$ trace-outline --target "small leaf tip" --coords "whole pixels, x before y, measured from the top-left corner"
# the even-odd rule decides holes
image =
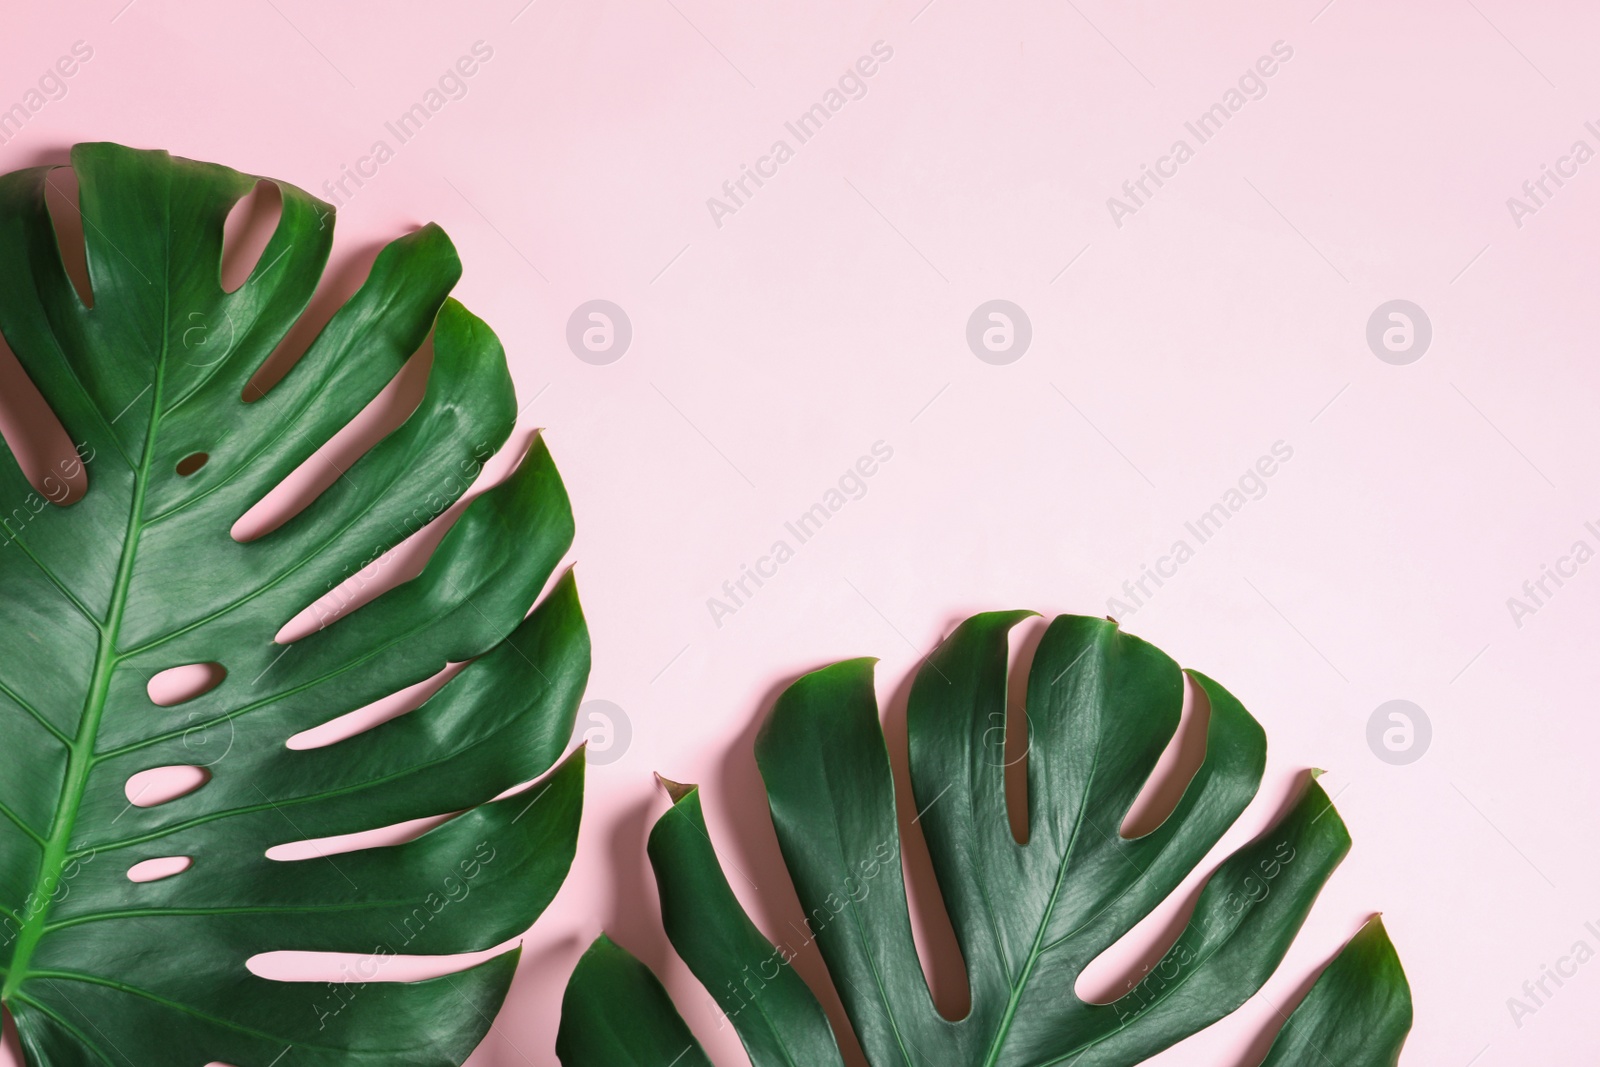
[[[678,803],[698,787],[694,784],[680,783],[669,779],[657,772],[655,776],[657,783],[668,795],[674,804]]]

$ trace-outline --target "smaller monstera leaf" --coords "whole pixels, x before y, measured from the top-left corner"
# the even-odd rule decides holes
[[[289,645],[274,643],[283,623],[445,511],[510,434],[517,410],[503,350],[489,327],[447,296],[462,272],[451,241],[432,224],[391,243],[288,374],[266,393],[249,383],[309,303],[333,240],[329,206],[281,182],[282,218],[247,282],[229,294],[219,281],[224,218],[259,180],[222,167],[102,143],[74,148],[92,306],[71,285],[45,203],[48,167],[0,177],[0,331],[83,457],[89,486],[77,503],[6,511],[0,557],[0,990],[33,1067],[460,1065],[485,1033],[513,977],[515,951],[428,982],[385,981],[384,956],[488,950],[529,927],[563,881],[574,853],[582,795],[582,755],[571,757],[530,792],[495,797],[550,770],[567,746],[589,667],[589,639],[570,572],[528,613],[574,533],[567,496],[545,445],[537,441],[514,474],[467,505],[418,576]],[[413,413],[292,519],[247,544],[230,537],[234,522],[363,409],[432,333],[435,353],[425,396]],[[288,738],[471,660],[421,708],[325,748],[290,750]],[[453,811],[457,816],[406,843],[296,861],[268,858],[273,845],[347,834]],[[246,960],[273,949],[360,953],[347,984],[278,982],[253,975]],[[124,784],[139,771],[175,765],[204,766],[210,781],[187,795],[150,808],[129,805]],[[145,688],[156,672],[194,662],[221,664],[226,679],[189,702],[157,707]],[[22,504],[32,492],[8,448],[0,459],[0,502]],[[158,857],[188,857],[191,867],[162,881],[130,882],[130,867]]]
[[[872,660],[846,661],[807,675],[784,691],[755,743],[777,839],[806,917],[806,928],[775,947],[743,912],[717,862],[694,787],[679,787],[648,841],[667,933],[681,957],[731,1020],[755,1067],[843,1067],[829,1019],[789,961],[814,939],[858,1041],[873,1067],[1122,1067],[1137,1064],[1229,1014],[1257,992],[1281,961],[1321,887],[1348,850],[1350,837],[1323,790],[1310,780],[1275,825],[1221,863],[1206,879],[1185,927],[1164,955],[1109,1004],[1084,1001],[1073,990],[1083,969],[1166,899],[1198,865],[1257,793],[1267,753],[1262,729],[1226,689],[1191,671],[1209,704],[1205,757],[1173,810],[1157,828],[1130,840],[1119,829],[1179,725],[1184,673],[1165,655],[1106,620],[1062,615],[1049,626],[1035,654],[1027,686],[1027,841],[1013,835],[1005,794],[1008,631],[1029,612],[986,613],[965,621],[929,658],[915,679],[907,710],[910,776],[917,816],[965,963],[972,1005],[964,1019],[948,1021],[936,1010],[914,946],[902,875],[893,779],[875,700]],[[1341,1067],[1393,1065],[1412,1021],[1409,987],[1382,925],[1375,918],[1341,951],[1285,1025],[1267,1061],[1275,1067],[1323,1062],[1307,1050],[1322,1049]],[[557,1050],[566,1067],[666,1064],[709,1067],[709,1062],[655,976],[604,936],[582,958],[566,990]]]

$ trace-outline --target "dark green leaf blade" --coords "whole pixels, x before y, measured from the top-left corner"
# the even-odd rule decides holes
[[[1086,1022],[1074,1036],[1074,1047],[1085,1050],[1079,1061],[1085,1067],[1137,1064],[1229,1014],[1254,995],[1277,968],[1325,882],[1349,850],[1350,838],[1322,788],[1308,780],[1294,804],[1270,829],[1231,855],[1207,880],[1188,923],[1171,948],[1129,992],[1110,1005],[1089,1007]],[[1048,998],[1048,984],[1032,992]],[[1057,1056],[1063,1052],[1058,1036],[1053,1043]]]
[[[1395,1067],[1414,1016],[1409,984],[1381,919],[1373,916],[1327,966],[1276,1037],[1261,1067],[1313,1067],[1322,1062],[1344,1067]]]
[[[564,1064],[578,1067],[711,1067],[710,1061],[674,1007],[664,987],[649,968],[602,934],[581,957],[564,995],[555,1051]],[[616,1018],[619,1007],[625,1011],[624,1018]]]
[[[948,1036],[948,1027],[934,1009],[913,940],[903,882],[899,873],[899,838],[890,765],[873,690],[873,660],[857,658],[810,673],[783,691],[757,738],[755,748],[778,840],[806,917],[808,934],[815,939],[865,1051],[874,1063],[914,1063]]]
[[[674,946],[738,1032],[754,1067],[826,1067],[843,1064],[831,1027],[818,1001],[790,965],[794,955],[805,946],[775,946],[762,935],[740,906],[716,860],[701,809],[698,788],[691,787],[655,825],[647,846],[661,896],[663,925]]]
[[[456,974],[421,982],[352,984],[337,990],[327,983],[283,983],[255,979],[230,987],[234,996],[258,995],[244,1021],[185,1011],[182,1026],[150,1025],[110,1035],[105,1024],[144,1006],[143,1019],[159,1018],[160,1002],[115,987],[41,978],[33,991],[17,995],[19,1032],[31,1063],[96,1067],[133,1064],[169,1064],[204,1057],[241,1065],[268,1064],[287,1048],[296,1058],[314,1066],[459,1063],[472,1052],[498,1009],[515,969],[519,950],[512,950]],[[286,1022],[309,1035],[292,1043],[281,1036]],[[473,1021],[471,1025],[440,1026],[441,1014]]]
[[[432,224],[391,242],[299,360],[265,393],[252,378],[306,308],[330,254],[329,206],[282,182],[282,218],[245,284],[228,294],[220,286],[223,220],[259,179],[221,167],[103,143],[74,148],[92,300],[81,300],[66,274],[44,197],[47,167],[0,176],[0,332],[75,444],[89,475],[80,501],[11,513],[0,545],[0,749],[0,990],[35,1067],[222,1062],[340,1064],[459,1065],[486,1031],[515,971],[515,952],[428,982],[293,983],[256,978],[245,961],[269,951],[450,954],[491,949],[527,928],[549,903],[573,861],[583,796],[582,753],[553,768],[569,740],[590,665],[589,636],[570,571],[528,612],[573,539],[570,504],[545,442],[537,439],[512,475],[465,506],[418,576],[286,646],[274,638],[290,618],[448,510],[508,438],[517,413],[504,351],[489,327],[448,296],[462,270],[452,242]],[[417,410],[287,521],[242,543],[229,534],[240,517],[362,411],[431,335],[434,361]],[[469,660],[423,707],[325,748],[289,749],[289,738]],[[268,858],[273,846],[358,832],[439,814],[452,817],[410,842],[297,861]],[[205,767],[211,778],[188,795],[149,808],[129,804],[124,785],[138,771],[180,764]],[[165,668],[211,661],[227,671],[220,685],[174,707],[156,707],[145,688]],[[131,883],[130,866],[157,857],[188,857],[189,869],[157,881]],[[0,492],[18,502],[36,496],[3,445]],[[208,457],[197,469],[178,462],[200,451]]]
[[[1107,1003],[1075,996],[1079,975],[1187,881],[1256,795],[1265,764],[1266,736],[1238,701],[1215,681],[1191,671],[1199,714],[1206,714],[1205,755],[1170,811],[1155,827],[1124,838],[1124,822],[1179,727],[1184,673],[1169,658],[1108,620],[1067,616],[1053,620],[1035,651],[1026,694],[1028,836],[1017,841],[1005,797],[1008,633],[1028,612],[996,612],[969,618],[932,653],[913,684],[906,718],[915,813],[899,815],[869,660],[848,660],[803,676],[780,695],[755,744],[779,846],[807,920],[850,1021],[873,1067],[945,1064],[967,1067],[1132,1067],[1229,1014],[1255,994],[1278,967],[1324,884],[1351,847],[1347,829],[1312,775],[1269,828],[1198,880],[1187,921],[1165,952]],[[743,997],[738,980],[767,957],[769,944],[743,913],[715,862],[693,791],[661,818],[650,842],[669,936],[701,982],[729,1009],[756,1066],[833,1061],[836,1050],[790,1056],[820,1039],[809,990],[777,990],[777,977]],[[962,1020],[946,1020],[935,1010],[916,952],[900,869],[900,824],[920,825],[966,964],[973,1007]],[[1380,1055],[1393,1051],[1410,1023],[1409,995],[1397,962],[1329,972],[1347,1028],[1371,1017]],[[1335,995],[1325,992],[1283,1041],[1292,1049]],[[613,1016],[590,1012],[588,1026],[620,1025]],[[743,1024],[744,1014],[768,1005],[784,1007]],[[569,1067],[592,1067],[597,1061],[563,1057]],[[665,1043],[650,1054],[671,1058]]]

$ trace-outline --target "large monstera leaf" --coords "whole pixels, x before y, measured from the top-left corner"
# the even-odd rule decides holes
[[[34,1067],[149,1067],[460,1064],[488,1028],[515,970],[515,951],[428,982],[387,982],[386,957],[490,949],[529,927],[562,882],[575,849],[584,767],[576,755],[530,791],[494,798],[547,772],[567,746],[589,665],[588,635],[569,573],[528,613],[573,536],[568,499],[546,448],[537,442],[513,475],[466,506],[419,576],[292,644],[274,643],[282,624],[454,502],[512,430],[516,409],[504,354],[492,331],[448,296],[461,267],[446,234],[431,225],[393,242],[285,378],[264,395],[247,383],[307,305],[330,253],[330,208],[281,182],[282,218],[249,279],[231,294],[218,281],[224,218],[258,180],[225,168],[102,143],[73,149],[93,306],[81,301],[64,267],[44,197],[47,168],[0,177],[0,331],[86,461],[87,493],[71,506],[40,506],[8,449],[0,467],[0,917],[0,991]],[[296,517],[248,544],[231,538],[232,524],[368,403],[433,332],[434,362],[421,406]],[[470,659],[471,663],[419,709],[327,747],[291,750],[286,739]],[[267,857],[273,845],[358,832],[446,812],[458,815],[408,843],[293,861]],[[279,982],[255,976],[246,961],[272,949],[359,953],[349,984]],[[190,794],[150,808],[129,805],[124,786],[135,772],[174,765],[205,766],[211,780]],[[220,663],[227,677],[207,693],[169,708],[151,702],[146,681],[168,667]],[[129,867],[155,857],[189,857],[190,868],[160,881],[131,882]],[[205,348],[184,344],[197,324],[210,327]]]
[[[966,966],[972,1009],[957,1022],[936,1011],[914,946],[901,873],[893,781],[875,701],[872,660],[846,661],[805,676],[783,693],[755,743],[778,841],[806,916],[806,929],[774,947],[745,916],[718,867],[694,787],[679,787],[648,841],[667,935],[736,1029],[755,1067],[822,1067],[844,1063],[826,1015],[789,961],[814,938],[860,1045],[873,1067],[1115,1067],[1139,1063],[1235,1010],[1260,988],[1281,960],[1325,880],[1349,849],[1349,836],[1322,789],[1311,782],[1274,826],[1221,864],[1206,880],[1188,923],[1166,954],[1111,1003],[1087,1003],[1073,992],[1079,973],[1177,888],[1256,794],[1266,760],[1264,732],[1235,699],[1209,678],[1190,673],[1210,702],[1205,757],[1176,807],[1158,828],[1131,840],[1119,828],[1179,724],[1184,674],[1170,658],[1106,620],[1062,615],[1039,643],[1028,680],[1027,841],[1019,844],[1009,823],[1004,778],[1008,631],[1030,612],[980,614],[961,625],[918,671],[908,704],[909,763],[917,816]],[[1393,1066],[1412,1020],[1409,987],[1381,923],[1374,918],[1347,944],[1286,1022],[1267,1058],[1271,1065]],[[566,1067],[709,1067],[708,1060],[652,972],[603,935],[582,958],[567,988],[557,1049]]]

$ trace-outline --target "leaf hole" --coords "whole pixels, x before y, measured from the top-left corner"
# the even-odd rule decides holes
[[[406,538],[343,579],[287,621],[273,638],[280,645],[295,643],[349,615],[389,591],[421,574],[435,551],[461,514],[477,496],[502,482],[521,465],[539,435],[537,430],[516,436],[483,465],[475,480],[444,510],[435,515],[417,509],[404,518],[399,530]],[[456,487],[448,487],[448,493],[455,493]]]
[[[82,214],[80,208],[80,186],[75,172],[71,166],[59,166],[48,171],[45,180],[45,200],[65,271],[82,304],[87,308],[94,308],[94,299],[88,267]]]
[[[460,812],[449,812],[443,814],[428,816],[368,830],[339,835],[281,843],[266,850],[266,857],[275,861],[286,862],[326,857],[371,848],[385,847],[408,843],[457,816]]]
[[[226,670],[221,664],[213,662],[180,665],[154,674],[147,684],[147,693],[154,704],[164,707],[169,707],[195,699],[219,685],[226,677]]]
[[[46,502],[64,507],[78,501],[88,489],[87,464],[95,452],[86,442],[77,448],[4,338],[0,336],[0,430],[25,476],[36,492],[36,499],[13,502],[9,511],[0,514],[11,537],[16,537]]]
[[[128,869],[127,876],[130,881],[137,883],[147,883],[173,877],[186,871],[193,865],[192,856],[166,856],[148,859],[136,863]]]
[[[1086,1004],[1107,1005],[1130,993],[1146,979],[1155,976],[1146,992],[1153,996],[1170,994],[1180,987],[1171,981],[1174,960],[1163,962],[1188,925],[1209,882],[1242,847],[1272,832],[1295,807],[1313,776],[1303,771],[1277,790],[1262,790],[1237,820],[1159,904],[1102,951],[1079,972],[1072,992]]]
[[[1033,725],[1027,709],[1028,681],[1036,654],[1048,628],[1047,622],[1041,618],[1030,618],[1011,630],[1008,639],[1008,663],[1003,761],[1004,790],[1008,819],[1014,841],[1026,845],[1031,837],[1028,792],[1028,769],[1033,737]]]
[[[1120,837],[1131,840],[1144,836],[1156,830],[1175,810],[1189,784],[1204,762],[1207,749],[1207,736],[1210,719],[1210,706],[1204,690],[1185,673],[1183,703],[1179,724],[1120,826]]]
[[[194,452],[180,460],[174,469],[179,476],[187,477],[195,473],[205,466],[209,459],[208,453],[202,452]]]
[[[373,953],[352,953],[302,950],[275,950],[259,953],[246,960],[246,968],[255,976],[271,981],[326,984],[382,982],[411,982],[437,978],[456,973],[496,956],[506,950],[500,946],[473,952],[449,954],[407,954],[402,950],[428,926],[414,908],[395,928],[395,940]],[[330,1014],[354,994],[340,995],[331,991],[320,994],[318,1004],[325,1003]]]
[[[437,674],[364,706],[291,736],[284,744],[291,750],[310,750],[335,744],[417,709],[430,699],[466,666],[465,662],[449,664]]]
[[[359,413],[254,504],[235,523],[230,532],[235,540],[245,544],[276,530],[306,508],[344,476],[349,469],[379,441],[403,424],[423,400],[433,359],[431,334],[420,349]]]
[[[232,207],[224,223],[220,273],[221,287],[225,293],[234,293],[246,282],[257,265],[277,228],[282,215],[282,195],[277,183],[262,179]]]
[[[910,784],[907,710],[917,671],[904,678],[887,701],[883,701],[883,728],[893,774],[899,844],[899,859],[914,945],[931,1000],[942,1019],[958,1022],[971,1014],[971,993],[965,963],[922,826],[922,816],[943,797],[918,799]]]
[[[1172,894],[1082,969],[1074,983],[1073,992],[1083,1002],[1096,1005],[1110,1004],[1131,992],[1154,972],[1161,979],[1160,965],[1170,949],[1175,945],[1190,921],[1210,872],[1199,878],[1191,871],[1190,881]]]
[[[242,402],[252,403],[264,397],[300,359],[334,315],[363,285],[385,243],[376,241],[342,257],[324,271],[313,297],[304,313],[297,319],[269,357],[256,370],[241,392]]]
[[[125,784],[125,794],[130,804],[143,808],[155,807],[192,793],[209,782],[212,776],[209,770],[199,766],[178,764],[147,769],[131,776]]]

